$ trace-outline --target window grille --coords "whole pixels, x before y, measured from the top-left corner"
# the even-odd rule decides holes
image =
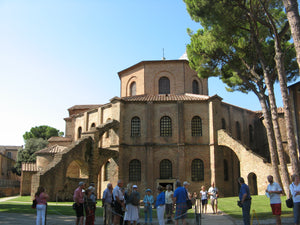
[[[167,116],[163,116],[160,121],[160,136],[167,137],[173,136],[172,135],[172,123],[171,118]]]
[[[160,179],[168,179],[172,178],[172,164],[170,160],[166,159],[165,159],[160,162]]]
[[[199,85],[197,81],[195,80],[193,80],[192,86],[193,92],[191,93],[196,94],[200,94],[199,89]]]
[[[133,160],[131,160],[129,164],[129,181],[141,181],[141,162],[139,160],[135,159]]]
[[[192,119],[191,124],[192,132],[192,136],[202,136],[202,122],[200,117],[198,116],[194,116]]]
[[[170,94],[170,80],[166,77],[161,77],[159,80],[159,94]]]
[[[192,162],[191,171],[192,177],[192,181],[203,181],[204,179],[204,165],[202,160],[200,159],[194,159]]]
[[[132,137],[136,136],[140,136],[141,135],[140,132],[140,118],[138,117],[133,117],[131,121],[131,135]]]

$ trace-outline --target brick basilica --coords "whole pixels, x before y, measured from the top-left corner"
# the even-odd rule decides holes
[[[252,194],[263,194],[266,187],[266,177],[272,170],[269,161],[268,145],[261,112],[256,112],[223,102],[221,96],[208,96],[208,80],[199,78],[196,72],[190,68],[187,59],[173,60],[143,61],[123,70],[118,73],[121,85],[120,97],[114,97],[107,104],[91,105],[76,105],[68,109],[69,117],[65,118],[66,126],[65,137],[50,137],[48,147],[37,152],[37,163],[27,163],[22,165],[21,195],[33,194],[39,186],[45,186],[52,200],[70,200],[79,181],[95,182],[98,196],[100,197],[108,182],[112,182],[114,187],[118,179],[123,179],[125,184],[130,183],[138,185],[142,194],[147,187],[155,191],[157,185],[175,184],[176,178],[191,183],[189,190],[199,192],[202,185],[209,187],[211,182],[215,182],[221,196],[233,196],[238,194],[238,188],[237,177],[242,176],[249,185]],[[290,88],[290,93],[294,93],[293,110],[298,112],[297,107],[298,83]],[[279,111],[281,124],[283,120],[283,114]],[[285,130],[282,125],[282,134],[285,139]],[[299,120],[295,116],[295,123]]]

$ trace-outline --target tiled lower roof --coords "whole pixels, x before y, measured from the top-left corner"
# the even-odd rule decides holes
[[[52,137],[48,139],[49,142],[54,141],[60,141],[61,142],[66,141],[67,142],[72,141],[72,139],[67,137],[61,137],[55,136],[57,137]]]
[[[122,100],[130,102],[135,102],[158,101],[156,102],[163,101],[204,101],[210,99],[210,96],[205,95],[189,94],[176,95],[174,94],[161,94],[159,95],[138,95],[127,97],[123,97]]]
[[[39,154],[55,154],[61,152],[65,149],[66,149],[66,147],[57,145],[53,145],[53,146],[48,147],[44,149],[40,150],[34,153],[38,155]]]
[[[37,163],[22,163],[22,171],[30,171],[35,172],[33,171],[38,171],[36,164]]]

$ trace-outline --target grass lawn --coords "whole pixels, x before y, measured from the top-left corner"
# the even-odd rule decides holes
[[[17,213],[31,214],[35,214],[37,211],[31,208],[32,201],[30,196],[23,196],[8,200],[0,203],[0,212]],[[273,217],[269,203],[269,199],[265,196],[252,196],[251,214],[253,213],[252,210],[255,210],[256,215],[259,220]],[[237,205],[238,197],[229,197],[225,198],[218,198],[218,208],[233,218],[242,219],[242,210]],[[57,215],[68,215],[73,216],[76,214],[72,208],[73,202],[48,202],[48,214]],[[293,215],[292,209],[286,208],[285,201],[286,197],[282,195],[282,217],[292,217]],[[97,209],[96,215],[103,215],[103,208],[99,206],[103,205],[102,204],[101,200],[98,200]],[[188,218],[194,218],[194,209],[190,209],[188,212]],[[143,207],[141,207],[140,213],[140,217],[143,218],[144,214]],[[156,218],[156,209],[153,209],[153,217]]]
[[[264,195],[254,195],[256,196],[252,196],[251,211],[250,212],[252,217],[253,211],[255,209],[255,213],[259,220],[260,219],[264,219],[271,218],[273,217],[271,209],[269,202],[269,199]],[[219,198],[218,201],[218,207],[219,209],[232,217],[240,219],[242,218],[242,210],[237,205],[238,197],[228,197],[226,198]],[[285,203],[286,197],[282,195],[281,199],[282,203],[282,217],[292,217],[293,213],[292,209],[288,208],[287,208]]]

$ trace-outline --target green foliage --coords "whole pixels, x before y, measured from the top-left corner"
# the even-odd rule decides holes
[[[285,54],[285,67],[288,80],[294,79],[299,72],[295,58],[295,51],[291,42],[291,36],[289,31],[286,27],[287,21],[282,2],[278,0],[264,1],[255,0],[253,1],[228,0],[221,1],[213,0],[184,0],[188,11],[192,19],[200,23],[203,28],[194,33],[188,28],[188,32],[191,38],[191,42],[187,47],[187,52],[191,67],[196,70],[199,76],[203,78],[214,76],[220,77],[223,82],[227,84],[229,91],[240,91],[245,93],[260,90],[263,94],[265,89],[264,82],[264,71],[267,71],[273,83],[277,80],[277,72],[274,58],[275,54],[274,45],[274,38],[270,22],[262,8],[265,7],[271,15],[272,19],[276,22],[276,28],[279,34],[282,30],[281,44],[283,53]]]
[[[25,143],[28,139],[35,138],[41,138],[45,140],[47,140],[51,137],[56,136],[63,136],[63,132],[60,131],[55,128],[49,126],[43,125],[41,126],[32,127],[29,132],[25,132],[25,133],[23,136]]]
[[[34,153],[39,150],[46,148],[48,144],[48,139],[54,136],[63,136],[63,132],[62,132],[55,128],[48,126],[43,125],[41,126],[32,127],[29,132],[27,130],[23,136],[23,137],[25,141],[25,145],[23,149],[19,149],[18,152],[17,157],[17,161],[13,170],[13,172],[17,174],[17,175],[21,175],[21,171],[22,163],[32,163],[36,161],[36,156]]]
[[[39,150],[46,148],[48,144],[48,141],[41,138],[32,138],[27,140],[25,145],[24,148],[25,149],[19,149],[18,152],[17,157],[17,161],[15,165],[15,170],[13,171],[19,175],[21,175],[21,171],[22,163],[28,162],[26,163],[31,163],[36,161],[36,156],[34,153]]]

